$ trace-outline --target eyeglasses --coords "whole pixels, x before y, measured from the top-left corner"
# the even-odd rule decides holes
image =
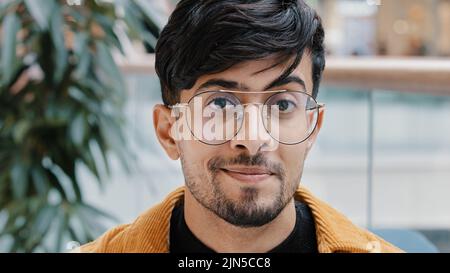
[[[304,91],[292,91],[284,90],[255,92],[251,91],[214,90],[201,92],[190,98],[187,103],[180,103],[169,107],[175,111],[174,115],[179,118],[183,115],[190,134],[203,143],[210,145],[221,145],[238,136],[246,116],[249,123],[254,124],[253,114],[260,113],[265,131],[274,139],[282,144],[293,145],[301,143],[308,139],[316,128],[319,114],[319,109],[325,105],[318,104],[316,100]],[[267,97],[263,103],[254,102],[250,103],[242,103],[244,97],[250,94],[258,94]],[[245,138],[252,140],[252,136]]]

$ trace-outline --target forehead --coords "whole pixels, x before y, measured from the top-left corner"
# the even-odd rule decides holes
[[[239,83],[238,90],[265,91],[265,87],[282,75],[292,62],[293,59],[265,71],[259,72],[266,69],[277,63],[275,57],[269,57],[264,59],[248,61],[240,63],[222,72],[213,74],[205,75],[198,78],[195,84],[191,89],[185,90],[187,92],[181,92],[181,100],[189,98],[205,83],[213,79],[221,79],[229,81],[233,81]],[[298,77],[304,82],[306,91],[310,94],[312,93],[312,65],[310,56],[308,52],[305,52],[300,63],[294,71],[289,75]],[[301,88],[299,84],[295,82],[291,82],[281,86],[276,86],[269,90],[278,90],[283,87]]]

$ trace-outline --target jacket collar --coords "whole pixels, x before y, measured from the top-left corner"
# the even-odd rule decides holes
[[[372,234],[352,224],[348,218],[341,214],[324,202],[316,198],[304,187],[300,187],[296,192],[294,196],[296,200],[301,201],[308,205],[312,212],[316,228],[316,233],[319,252],[323,253],[342,252],[382,252],[401,251]],[[164,201],[150,209],[139,217],[130,227],[129,239],[125,244],[125,250],[128,252],[155,252],[160,253],[169,252],[169,242],[170,220],[172,211],[175,205],[184,198],[185,187],[183,186],[169,194]],[[143,230],[146,234],[142,236]]]

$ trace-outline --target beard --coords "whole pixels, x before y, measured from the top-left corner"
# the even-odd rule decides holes
[[[228,159],[218,156],[211,158],[207,163],[207,171],[200,172],[194,171],[204,167],[193,164],[191,165],[181,156],[182,167],[186,181],[186,185],[196,200],[204,207],[214,213],[214,214],[232,225],[244,228],[259,227],[264,225],[275,219],[292,199],[300,180],[300,176],[289,184],[286,180],[286,175],[283,166],[278,163],[269,162],[261,153],[251,156],[244,153],[234,158]],[[278,182],[278,191],[273,193],[270,204],[264,206],[258,203],[260,192],[258,188],[250,187],[241,187],[238,201],[228,198],[223,188],[227,185],[220,182],[217,178],[219,171],[229,165],[259,166],[265,168],[273,173]]]

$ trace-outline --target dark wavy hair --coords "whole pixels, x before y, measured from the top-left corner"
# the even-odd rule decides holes
[[[277,58],[275,64],[263,70],[265,71],[293,58],[292,64],[283,72],[280,78],[288,77],[300,62],[306,48],[311,52],[312,64],[313,97],[317,97],[321,78],[325,65],[324,32],[321,21],[315,10],[310,7],[302,0],[181,0],[171,15],[167,24],[161,32],[155,51],[155,64],[156,72],[160,79],[163,102],[167,105],[172,105],[179,102],[181,89],[191,89],[200,76],[222,72],[241,62],[265,58],[273,55]]]

